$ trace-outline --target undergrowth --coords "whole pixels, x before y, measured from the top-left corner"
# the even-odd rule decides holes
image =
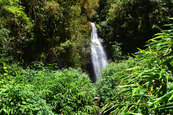
[[[94,87],[92,83],[91,84],[89,78],[86,74],[82,74],[80,70],[72,69],[71,68],[62,70],[57,70],[45,69],[44,67],[35,69],[25,69],[25,70],[21,68],[17,65],[1,65],[1,70],[3,74],[0,74],[0,114],[40,114],[44,114],[48,115],[55,114],[96,114],[97,108],[93,101],[95,94]]]

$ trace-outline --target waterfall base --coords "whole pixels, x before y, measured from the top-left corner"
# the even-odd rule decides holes
[[[89,76],[92,83],[95,83],[96,81],[96,77],[94,71],[93,65],[91,60],[91,56],[89,62],[87,65],[87,72]]]

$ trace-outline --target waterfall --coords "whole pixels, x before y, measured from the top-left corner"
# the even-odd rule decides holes
[[[101,79],[100,75],[99,75],[102,69],[107,65],[108,65],[108,62],[106,54],[100,40],[102,40],[98,37],[97,30],[97,29],[94,23],[91,23],[92,27],[91,40],[92,44],[91,45],[91,54],[92,62],[93,66],[96,79],[96,81]]]

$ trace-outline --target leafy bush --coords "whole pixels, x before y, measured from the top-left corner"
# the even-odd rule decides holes
[[[18,113],[24,114],[28,113],[33,114],[94,114],[97,112],[98,108],[94,103],[95,91],[94,84],[90,83],[90,79],[87,75],[83,74],[78,70],[72,69],[56,70],[56,71],[44,68],[45,67],[34,69],[30,69],[24,70],[21,68],[13,66],[13,68],[6,66],[6,74],[1,74],[0,80],[1,78],[0,87],[0,114],[20,114]],[[15,70],[16,71],[10,72],[11,70]],[[14,68],[19,68],[15,69]]]
[[[102,89],[98,92],[104,104],[105,104],[101,110],[103,113],[120,114],[173,114],[172,107],[172,86],[173,76],[172,72],[173,68],[173,58],[172,54],[173,44],[172,40],[173,36],[173,30],[171,29],[169,30],[163,30],[162,33],[158,33],[154,38],[148,41],[147,50],[141,50],[135,54],[135,58],[119,64],[112,64],[106,68],[102,75],[103,79],[98,82],[97,89]],[[168,24],[167,26],[173,27],[173,24]]]
[[[53,111],[57,112],[55,113],[60,113],[69,114],[73,112],[84,112],[91,113],[95,111],[93,102],[92,102],[95,95],[93,87],[93,84],[90,83],[89,77],[85,75],[80,73],[78,70],[70,69],[71,70],[55,71],[49,71],[51,72],[44,70],[46,71],[45,73],[41,72],[41,71],[36,74],[37,77],[34,78],[34,81],[40,81],[33,84],[39,88],[41,92],[39,92],[45,96],[43,98],[47,100],[47,102],[51,104],[54,108]],[[38,80],[40,79],[41,76],[42,78],[42,80]]]
[[[11,83],[1,86],[0,91],[0,104],[1,102],[0,109],[0,113],[3,114],[53,114],[53,113],[50,106],[46,103],[46,100],[43,100],[35,91],[34,86],[30,85],[20,84],[15,84],[14,82],[12,83]]]

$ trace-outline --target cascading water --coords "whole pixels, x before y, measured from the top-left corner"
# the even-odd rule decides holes
[[[97,29],[94,23],[91,23],[92,27],[91,40],[92,44],[91,45],[91,54],[92,62],[93,66],[96,79],[96,81],[101,79],[100,75],[99,75],[102,69],[107,65],[108,65],[108,62],[106,54],[100,41],[100,38],[98,38]]]

